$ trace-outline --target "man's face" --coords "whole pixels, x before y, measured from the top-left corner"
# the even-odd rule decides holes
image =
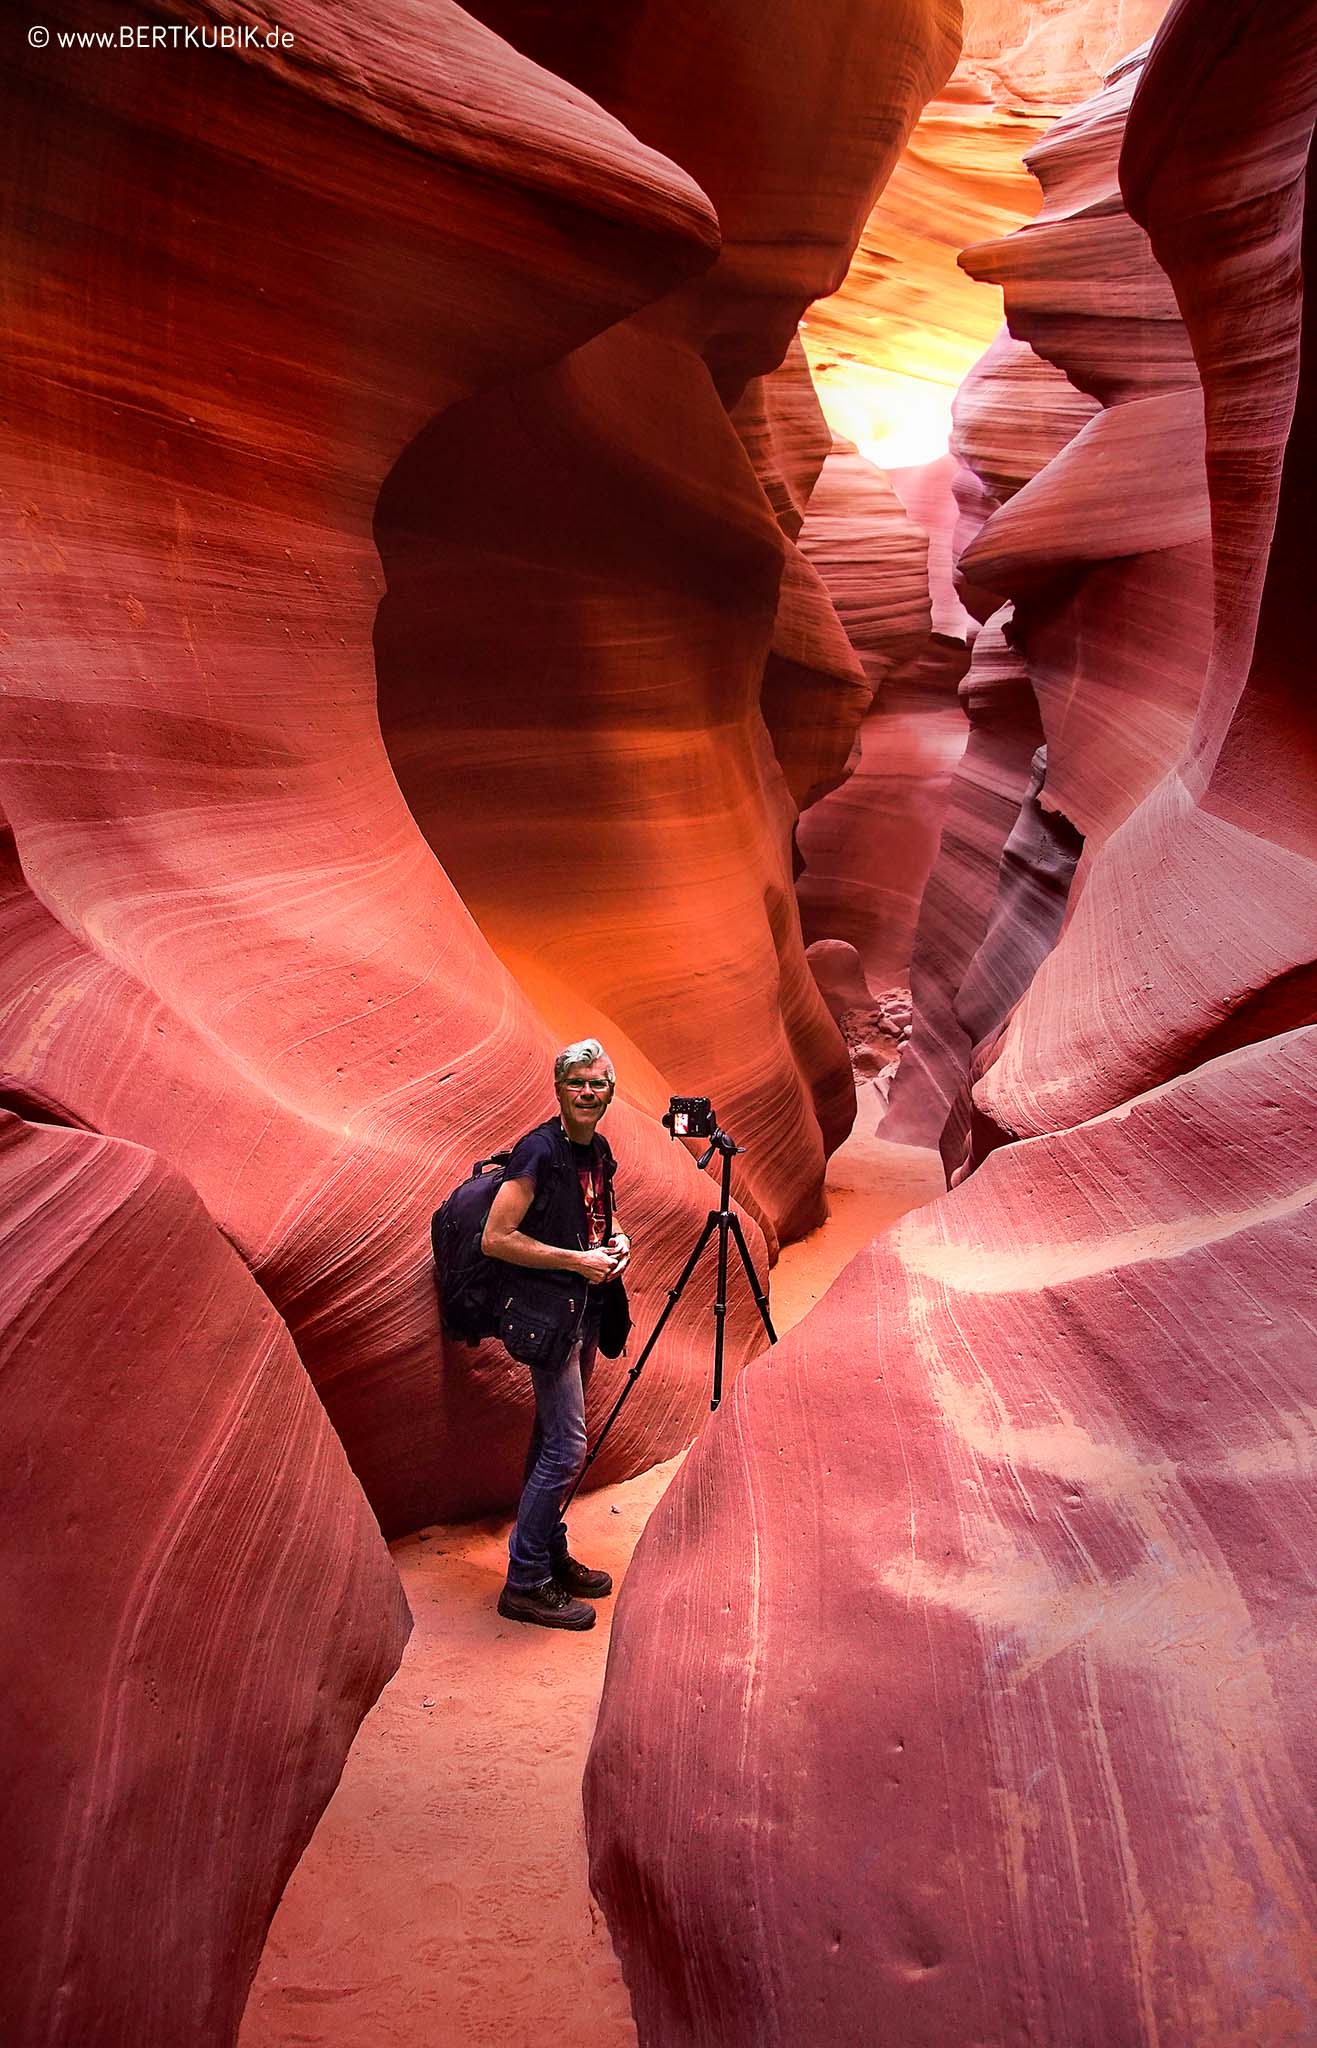
[[[563,1117],[579,1125],[588,1125],[592,1131],[612,1099],[613,1085],[605,1060],[598,1060],[572,1069],[557,1085],[556,1092]]]

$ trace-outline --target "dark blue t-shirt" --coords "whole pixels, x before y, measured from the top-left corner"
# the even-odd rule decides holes
[[[606,1235],[612,1231],[613,1185],[616,1163],[606,1139],[597,1132],[588,1147],[570,1142],[559,1120],[552,1119],[523,1136],[515,1145],[504,1172],[504,1180],[524,1179],[533,1182],[535,1193],[520,1229],[538,1242],[569,1249],[587,1249],[589,1242],[589,1224],[577,1168],[596,1160],[603,1168]]]

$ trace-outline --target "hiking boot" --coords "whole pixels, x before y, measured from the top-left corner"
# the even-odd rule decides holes
[[[568,1555],[552,1565],[553,1582],[570,1595],[591,1600],[606,1597],[613,1589],[612,1576],[605,1570],[588,1568]]]
[[[596,1619],[594,1610],[582,1600],[574,1598],[565,1587],[551,1579],[541,1586],[533,1588],[516,1588],[506,1583],[499,1596],[497,1604],[499,1614],[505,1618],[555,1628],[583,1631],[593,1627]]]

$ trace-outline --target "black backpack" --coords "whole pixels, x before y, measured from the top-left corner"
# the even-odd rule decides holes
[[[443,1331],[471,1347],[500,1332],[500,1290],[508,1278],[507,1267],[483,1253],[480,1239],[512,1153],[502,1150],[474,1163],[470,1175],[451,1192],[432,1218],[431,1235],[435,1275]],[[623,1351],[631,1325],[625,1290],[620,1280],[614,1280],[605,1291],[600,1345],[606,1357],[616,1357]],[[555,1161],[554,1170],[558,1175],[568,1170],[565,1162]]]
[[[433,1216],[431,1231],[436,1283],[439,1293],[442,1327],[448,1335],[471,1346],[496,1333],[496,1290],[500,1276],[499,1264],[481,1250],[481,1236],[511,1153],[504,1150],[474,1164],[470,1175],[449,1195]]]

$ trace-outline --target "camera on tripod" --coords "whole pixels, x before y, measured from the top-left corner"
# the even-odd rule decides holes
[[[717,1129],[717,1121],[710,1098],[701,1096],[684,1096],[672,1095],[668,1110],[660,1120],[673,1138],[687,1138],[700,1139],[713,1137]]]
[[[709,1211],[702,1231],[645,1344],[560,1510],[565,1513],[606,1439],[685,1288],[708,1242],[717,1236],[717,1282],[713,1308],[715,1323],[712,1411],[720,1406],[723,1387],[724,1328],[727,1311],[729,1244],[734,1245],[770,1344],[777,1340],[769,1312],[768,1297],[759,1282],[739,1218],[733,1210],[731,1196],[732,1159],[743,1149],[720,1127],[709,1097],[673,1095],[661,1122],[673,1138],[707,1141],[707,1149],[698,1164],[702,1171],[717,1152],[722,1160],[719,1208]]]

